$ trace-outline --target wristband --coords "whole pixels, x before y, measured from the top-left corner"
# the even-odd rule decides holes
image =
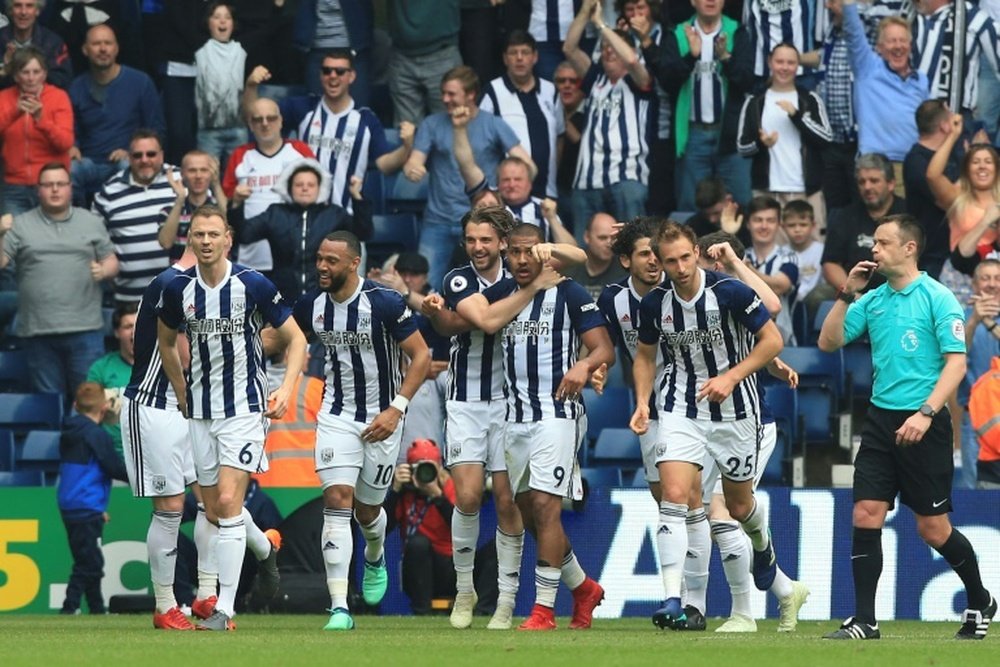
[[[404,415],[411,400],[400,394],[397,394],[391,402],[389,406],[397,409]]]
[[[841,288],[838,292],[837,299],[849,305],[854,303],[856,299],[856,295],[852,293],[847,293]]]

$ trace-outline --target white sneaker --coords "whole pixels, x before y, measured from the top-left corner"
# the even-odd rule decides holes
[[[464,629],[470,627],[472,623],[473,611],[477,601],[477,594],[474,591],[470,592],[459,592],[456,596],[450,617],[451,626],[457,629]]]
[[[734,614],[729,619],[714,631],[718,633],[747,633],[756,632],[757,628],[756,621],[751,617],[740,614]]]
[[[779,608],[780,618],[777,630],[779,632],[794,632],[796,628],[798,620],[798,614],[810,593],[809,589],[802,583],[798,581],[792,581],[793,590],[789,595],[783,598],[779,599]]]
[[[490,630],[508,630],[512,628],[512,624],[513,606],[505,605],[498,605],[491,619],[486,627]]]

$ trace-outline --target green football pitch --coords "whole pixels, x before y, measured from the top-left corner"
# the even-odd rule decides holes
[[[282,665],[407,667],[473,665],[477,667],[544,667],[606,665],[669,665],[679,667],[756,667],[838,665],[885,667],[920,667],[930,665],[959,665],[963,667],[1000,664],[997,636],[965,643],[951,639],[959,623],[883,622],[881,641],[851,642],[822,641],[820,636],[836,627],[836,622],[800,622],[797,633],[777,634],[775,621],[760,622],[756,634],[721,635],[711,632],[721,621],[710,619],[708,633],[683,633],[657,630],[645,619],[597,620],[589,631],[568,631],[568,619],[559,619],[560,629],[548,632],[486,631],[486,619],[477,617],[471,630],[453,631],[445,617],[356,617],[357,630],[342,633],[324,632],[325,616],[245,615],[237,617],[238,631],[227,633],[153,631],[149,616],[0,616],[0,664],[9,667],[17,665],[46,665],[157,667],[210,667],[216,665]]]

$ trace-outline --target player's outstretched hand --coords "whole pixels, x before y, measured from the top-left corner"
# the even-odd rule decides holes
[[[638,435],[643,435],[648,431],[649,419],[649,408],[647,403],[638,403],[629,423],[629,428]]]
[[[391,406],[378,414],[361,435],[364,441],[370,443],[382,441],[394,433],[399,424],[402,414],[397,408]]]
[[[282,386],[270,394],[268,398],[269,411],[265,412],[265,416],[274,419],[281,419],[287,409],[290,392]]]
[[[711,378],[703,384],[697,396],[699,402],[707,398],[711,402],[720,402],[729,397],[732,392],[736,382],[730,377],[729,373],[724,373],[721,375]]]
[[[602,363],[591,375],[590,382],[591,386],[598,395],[603,394],[603,390],[606,385],[608,368],[606,363]]]

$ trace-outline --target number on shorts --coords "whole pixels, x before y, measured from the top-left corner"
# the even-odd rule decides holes
[[[375,484],[379,486],[387,486],[392,478],[394,467],[394,465],[388,465],[378,464],[375,476]]]
[[[253,455],[250,450],[254,443],[247,442],[244,446],[240,451],[238,458],[239,462],[244,465],[249,465],[253,460]]]
[[[563,467],[557,466],[553,471],[553,475],[556,480],[556,487],[560,486],[563,481],[565,476],[565,472]]]
[[[745,459],[741,461],[740,457],[730,457],[726,462],[726,466],[728,467],[727,474],[728,477],[736,477],[742,464],[743,469],[743,475],[750,475],[753,471],[753,455],[747,455]]]

